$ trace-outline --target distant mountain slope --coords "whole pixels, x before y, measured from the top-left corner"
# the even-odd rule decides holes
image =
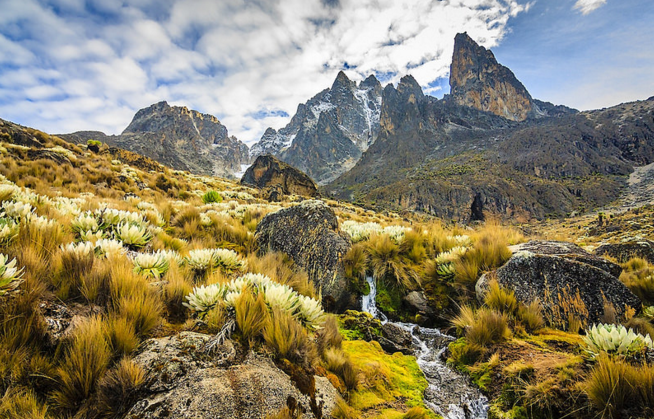
[[[278,131],[268,128],[259,142],[252,146],[250,155],[253,159],[260,155],[271,154],[309,174],[313,179],[322,184],[329,182],[348,170],[357,162],[363,152],[374,142],[378,135],[381,103],[381,83],[372,75],[358,85],[350,79],[341,71],[331,87],[320,92],[305,104],[300,104],[290,123]]]
[[[89,139],[99,140],[105,143],[144,155],[173,168],[200,174],[230,177],[241,169],[240,165],[249,162],[249,151],[247,146],[234,137],[229,135],[226,127],[222,125],[218,119],[208,114],[203,114],[185,107],[169,106],[167,102],[159,102],[137,112],[132,121],[122,134],[115,136],[108,136],[98,131],[85,131],[60,135],[60,137],[78,143],[84,143]]]
[[[618,197],[634,165],[654,161],[654,101],[633,102],[606,109],[580,113],[568,108],[534,100],[508,69],[499,66],[486,49],[472,45],[469,37],[458,35],[454,55],[460,63],[479,63],[467,67],[485,69],[494,76],[479,76],[479,72],[463,70],[471,75],[462,78],[453,63],[454,86],[463,86],[441,100],[423,95],[417,83],[410,77],[404,77],[397,87],[387,86],[383,91],[380,135],[352,169],[324,188],[326,193],[336,197],[381,207],[419,211],[466,221],[484,218],[484,213],[493,212],[502,216],[525,219],[559,215],[607,204]],[[470,58],[465,54],[482,54]]]

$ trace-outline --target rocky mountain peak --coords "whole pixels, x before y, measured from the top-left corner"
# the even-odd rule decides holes
[[[450,78],[451,96],[457,104],[472,107],[476,109],[492,113],[514,121],[522,121],[535,112],[532,98],[528,91],[516,77],[510,69],[498,63],[491,51],[479,45],[465,33],[458,33],[455,38],[454,52],[450,72]]]
[[[408,97],[412,95],[417,98],[424,96],[422,89],[416,80],[411,75],[403,76],[398,84],[397,89],[399,94],[405,97]]]
[[[339,71],[336,78],[333,83],[331,88],[332,92],[340,89],[347,89],[349,90],[356,86],[354,82],[350,80],[347,76],[343,71]]]

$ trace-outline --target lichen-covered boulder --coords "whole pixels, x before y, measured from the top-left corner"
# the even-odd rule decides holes
[[[650,263],[654,263],[654,242],[647,240],[640,241],[633,241],[622,243],[600,245],[594,252],[597,256],[607,256],[615,258],[618,262],[623,263],[634,257],[638,257],[646,260]]]
[[[128,419],[198,418],[230,419],[235,418],[262,418],[291,404],[304,413],[303,417],[315,418],[310,398],[295,387],[289,376],[275,365],[269,358],[250,352],[241,356],[229,339],[211,354],[204,353],[203,347],[212,336],[198,333],[183,332],[176,336],[148,340],[143,344],[134,360],[146,370],[147,376],[145,388],[140,391],[138,399],[123,418]],[[326,379],[315,377],[315,391],[314,410],[317,405],[322,418],[329,418],[337,397],[337,392]]]
[[[517,249],[509,261],[494,273],[482,276],[476,285],[477,297],[482,299],[487,289],[491,277],[495,277],[501,286],[514,291],[517,299],[522,302],[527,303],[537,299],[541,302],[548,322],[555,326],[565,326],[572,316],[587,324],[599,322],[610,306],[617,316],[622,316],[629,307],[639,311],[642,302],[614,275],[616,270],[609,261],[603,262],[574,245],[560,242],[532,242]],[[570,254],[565,252],[566,248],[571,250]]]
[[[350,238],[339,229],[337,217],[331,209],[321,201],[311,200],[296,206],[283,209],[265,216],[257,227],[255,237],[261,252],[276,251],[285,253],[299,266],[306,270],[310,279],[320,291],[323,298],[323,307],[330,311],[339,311],[356,306],[356,296],[349,292],[348,282],[345,277],[342,259],[351,246]]]
[[[558,241],[551,241],[536,240],[509,247],[513,253],[517,253],[523,251],[544,255],[558,256],[564,258],[577,261],[588,264],[605,271],[618,278],[622,270],[621,266],[617,264],[592,254],[586,251],[582,248],[574,243]]]

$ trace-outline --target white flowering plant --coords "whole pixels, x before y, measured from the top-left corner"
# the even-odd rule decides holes
[[[597,324],[586,330],[586,335],[583,339],[583,349],[588,358],[595,359],[599,354],[603,352],[614,355],[629,357],[642,352],[647,349],[654,349],[654,345],[650,336],[637,333],[621,325],[607,324]]]
[[[22,281],[21,279],[22,273],[22,269],[16,268],[16,260],[15,258],[10,261],[7,255],[0,253],[0,296],[16,289]]]

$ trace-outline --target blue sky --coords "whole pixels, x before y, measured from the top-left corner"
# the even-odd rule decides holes
[[[412,74],[428,93],[440,98],[448,89],[447,80],[455,33],[466,31],[482,45],[492,48],[499,61],[512,69],[534,97],[583,109],[599,108],[654,95],[654,3],[647,0],[193,0],[0,0],[0,118],[56,133],[98,129],[110,134],[121,133],[137,110],[161,100],[216,115],[236,137],[252,145],[269,125],[278,129],[286,124],[298,105],[331,84],[341,68],[354,80],[362,80],[369,74],[381,75],[384,82],[397,82],[404,74]]]

